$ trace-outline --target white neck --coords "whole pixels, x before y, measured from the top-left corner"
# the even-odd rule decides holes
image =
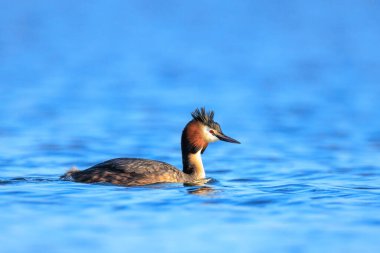
[[[191,175],[196,179],[202,179],[206,177],[205,172],[202,161],[201,156],[201,150],[199,150],[196,154],[188,153],[186,158],[187,162],[187,172]]]

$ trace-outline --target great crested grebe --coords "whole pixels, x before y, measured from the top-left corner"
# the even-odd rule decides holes
[[[220,140],[228,142],[241,144],[240,142],[223,134],[220,125],[213,120],[214,115],[214,111],[206,112],[205,108],[200,108],[191,113],[193,118],[185,127],[182,133],[181,141],[183,172],[171,165],[163,162],[152,160],[133,158],[119,158],[113,159],[100,163],[82,171],[76,169],[72,169],[62,176],[61,179],[68,180],[72,180],[76,182],[91,183],[102,182],[126,186],[134,186],[161,183],[196,183],[205,179],[205,173],[202,161],[201,156],[206,149],[209,143]]]

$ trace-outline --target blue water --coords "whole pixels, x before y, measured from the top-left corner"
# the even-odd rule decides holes
[[[91,1],[15,1],[1,3],[0,14],[0,253],[39,252],[333,252],[380,252],[380,219],[380,5],[378,1],[259,1],[108,1],[103,3]],[[178,184],[168,184],[129,188],[106,185],[92,185],[59,181],[59,176],[74,165],[82,169],[107,159],[118,157],[138,157],[162,160],[181,168],[180,135],[185,124],[191,119],[190,112],[200,105],[214,110],[224,132],[243,143],[239,146],[222,142],[209,145],[203,157],[207,175],[215,180],[204,186],[185,186]]]

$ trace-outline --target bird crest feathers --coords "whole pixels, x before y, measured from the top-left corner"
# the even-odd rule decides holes
[[[205,107],[203,107],[199,109],[198,108],[193,112],[191,114],[194,119],[195,120],[200,122],[212,128],[215,123],[213,117],[214,119],[214,111],[210,110],[212,111],[206,112],[206,111]]]

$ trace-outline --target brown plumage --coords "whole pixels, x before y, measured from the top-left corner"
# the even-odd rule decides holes
[[[151,184],[153,180],[155,183],[170,182],[184,182],[189,181],[186,175],[173,166],[163,162],[145,159],[125,158],[117,158],[115,159],[109,160],[89,168],[83,171],[70,171],[65,175],[71,177],[74,181],[86,183],[103,182],[111,183],[117,185],[127,185],[125,186]]]
[[[205,178],[205,174],[200,154],[204,152],[209,142],[213,142],[219,140],[223,140],[228,142],[239,143],[239,142],[223,134],[218,123],[213,121],[214,112],[207,113],[205,109],[201,107],[201,110],[197,109],[192,113],[193,119],[187,124],[182,133],[181,144],[182,153],[183,171],[181,171],[169,164],[163,162],[152,160],[132,158],[117,158],[100,163],[82,171],[75,168],[70,170],[60,178],[64,180],[72,180],[76,182],[89,183],[101,182],[115,184],[115,185],[132,186],[160,183],[196,183]]]

